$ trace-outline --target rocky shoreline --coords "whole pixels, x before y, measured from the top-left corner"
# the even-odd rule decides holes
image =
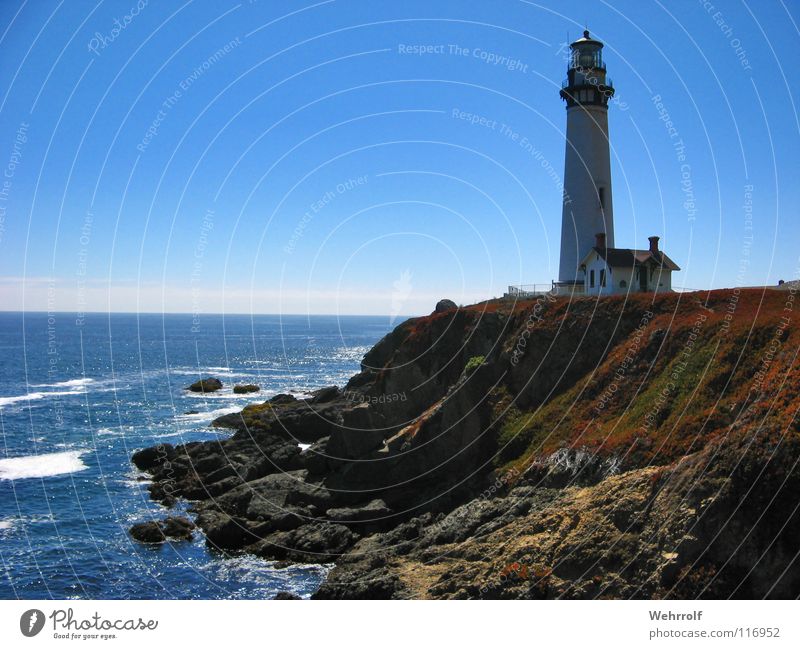
[[[463,308],[442,302],[432,315],[403,322],[364,356],[361,371],[343,388],[327,387],[303,399],[284,394],[213,421],[213,426],[234,430],[230,438],[175,446],[163,444],[135,452],[133,464],[151,476],[150,495],[168,508],[184,498],[210,546],[281,561],[336,564],[315,598],[784,597],[800,593],[798,500],[797,335],[792,326],[780,328],[786,292],[753,290],[737,294],[735,318],[728,318],[732,292],[572,300],[540,298],[518,303],[494,301]],[[143,530],[147,539],[169,538],[175,519]],[[758,361],[773,348],[778,330],[780,346],[763,369]],[[180,521],[177,534],[191,534],[191,521]]]

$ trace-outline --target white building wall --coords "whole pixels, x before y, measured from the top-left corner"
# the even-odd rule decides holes
[[[584,277],[585,293],[588,295],[607,295],[614,292],[613,281],[613,272],[609,272],[609,268],[604,259],[600,257],[597,253],[593,253],[586,264],[585,279]],[[601,286],[601,271],[605,271],[606,276],[605,281],[605,286]],[[594,286],[591,286],[592,272],[594,275]]]
[[[665,269],[660,270],[656,268],[648,279],[648,284],[649,290],[656,292],[668,292],[672,291],[671,280],[672,271]]]
[[[612,274],[614,280],[612,293],[619,294],[625,294],[631,292],[636,292],[640,289],[637,280],[636,269],[632,267],[615,267]]]
[[[561,243],[559,271],[559,281],[569,281],[583,278],[578,269],[579,262],[595,244],[595,234],[605,231],[607,247],[614,247],[613,204],[611,185],[611,171],[608,132],[608,108],[603,106],[573,106],[567,110],[567,136],[564,181],[565,190],[562,209]],[[600,206],[599,189],[603,189],[604,209]],[[597,92],[591,89],[580,92]]]
[[[657,268],[651,270],[643,268],[621,267],[609,267],[603,258],[593,252],[586,263],[584,282],[585,295],[600,295],[621,294],[641,292],[639,272],[646,272],[647,292],[671,292],[671,270],[663,269],[660,274]],[[605,287],[601,281],[601,271],[605,271]],[[594,275],[594,286],[591,285],[592,272]]]

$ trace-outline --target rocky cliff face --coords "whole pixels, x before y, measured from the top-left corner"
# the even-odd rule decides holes
[[[152,496],[169,506],[178,498],[190,499],[209,544],[224,549],[242,549],[272,559],[338,564],[316,597],[795,597],[800,591],[800,522],[798,492],[798,336],[794,322],[794,291],[736,291],[569,300],[544,297],[517,304],[494,301],[460,309],[448,308],[400,324],[364,357],[361,371],[343,388],[327,388],[304,400],[283,395],[214,422],[235,431],[229,439],[174,447],[164,445],[137,452],[133,462],[153,475]],[[298,441],[312,446],[301,452]]]

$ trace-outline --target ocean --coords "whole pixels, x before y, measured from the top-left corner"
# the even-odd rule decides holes
[[[132,541],[127,532],[132,523],[165,516],[168,510],[148,499],[147,485],[130,461],[131,452],[162,440],[175,444],[230,435],[207,426],[213,418],[282,392],[301,393],[328,385],[342,385],[358,370],[361,357],[393,326],[388,316],[255,316],[88,314],[80,322],[73,314],[0,313],[0,599],[87,598],[99,599],[156,598],[269,598],[283,590],[308,598],[325,578],[327,566],[294,566],[277,570],[272,563],[244,555],[224,555],[208,549],[200,532],[193,541],[148,546]],[[210,395],[191,393],[183,388],[204,375],[221,378],[225,388]],[[258,383],[262,393],[237,396],[231,391],[234,383]]]

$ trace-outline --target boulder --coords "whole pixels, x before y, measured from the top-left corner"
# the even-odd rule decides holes
[[[180,540],[190,540],[193,538],[192,531],[195,526],[188,518],[179,516],[165,518],[161,523],[161,529],[165,537]]]
[[[328,463],[327,448],[329,437],[325,437],[311,445],[301,453],[301,461],[310,474],[320,476],[328,472],[330,468]]]
[[[138,523],[132,526],[129,531],[130,535],[136,540],[145,543],[160,543],[166,540],[157,522],[153,521],[142,523]]]
[[[315,404],[320,403],[327,403],[339,397],[341,393],[337,386],[330,386],[316,390],[311,393],[311,403]]]
[[[197,381],[186,388],[188,391],[207,393],[215,392],[223,387],[221,380],[213,377],[208,377]]]
[[[144,543],[161,543],[169,539],[180,540],[192,540],[193,536],[192,531],[195,526],[188,518],[180,516],[169,517],[161,521],[150,521],[133,525],[129,531],[130,535],[135,539]]]
[[[137,451],[132,456],[132,461],[137,468],[144,471],[149,471],[169,460],[175,457],[175,449],[173,445],[168,443],[164,443]]]
[[[207,545],[220,550],[237,550],[258,540],[258,536],[254,532],[246,520],[239,517],[233,517],[218,511],[204,511],[198,518],[198,523],[205,532]]]
[[[287,559],[307,563],[327,563],[337,558],[346,551],[360,538],[348,528],[342,525],[327,523],[312,523],[287,532],[280,532],[267,536],[254,550],[262,557],[272,559]]]
[[[294,396],[290,394],[281,393],[269,399],[269,403],[276,405],[282,405],[291,404],[296,402],[299,400]]]
[[[253,384],[241,384],[233,386],[233,392],[236,394],[243,394],[256,392],[260,392],[260,386]]]
[[[341,413],[342,424],[333,428],[325,451],[332,460],[359,459],[382,447],[386,435],[386,431],[375,425],[371,418],[371,409],[369,403],[362,403],[354,407],[349,408]]]
[[[454,301],[447,299],[443,299],[438,301],[435,307],[434,313],[439,313],[450,310],[459,308]]]

